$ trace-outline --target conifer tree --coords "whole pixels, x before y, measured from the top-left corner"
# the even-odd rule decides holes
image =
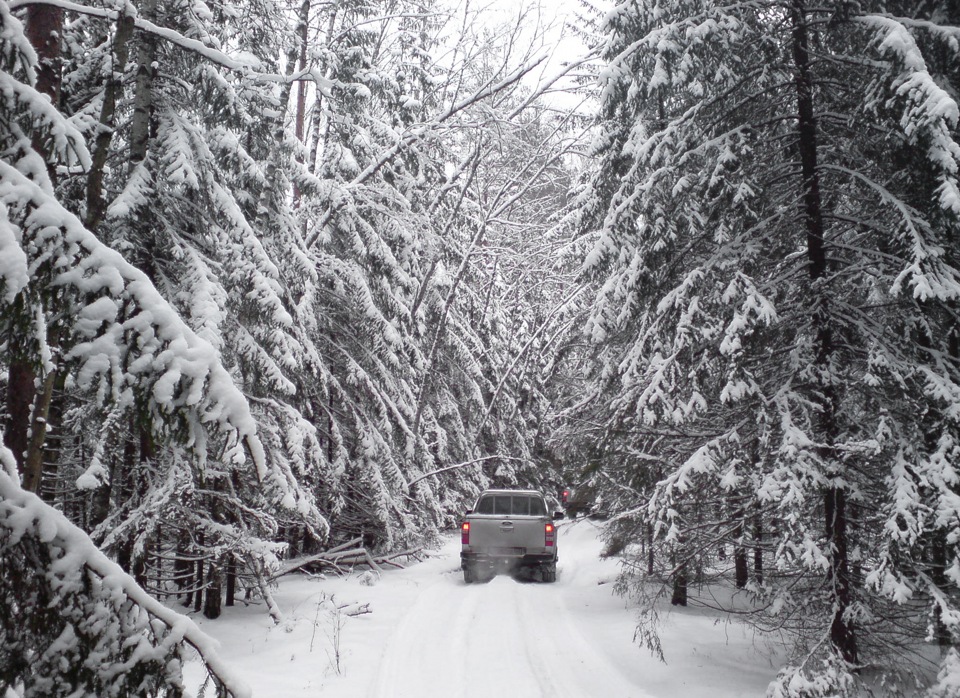
[[[952,45],[938,18],[897,17],[883,3],[813,7],[800,0],[732,4],[651,0],[620,7],[609,16],[597,180],[582,197],[581,230],[598,234],[585,268],[599,288],[587,331],[597,345],[594,410],[607,429],[603,442],[622,451],[632,441],[635,495],[621,498],[622,534],[641,539],[646,524],[654,526],[664,576],[676,585],[715,560],[717,547],[730,546],[742,581],[746,550],[756,548],[762,573],[749,585],[761,602],[757,621],[795,630],[799,654],[770,690],[775,695],[818,695],[852,690],[856,673],[928,636],[919,608],[927,607],[951,645],[957,642],[956,589],[944,582],[957,558],[954,505],[958,371],[955,338],[959,275],[954,254],[959,214],[957,103],[929,66]],[[938,561],[924,557],[932,540]]]

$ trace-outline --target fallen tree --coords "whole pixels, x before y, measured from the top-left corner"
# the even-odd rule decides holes
[[[299,557],[288,561],[270,577],[270,582],[290,573],[311,568],[320,569],[330,569],[339,574],[346,574],[359,565],[368,567],[379,575],[382,573],[381,565],[388,565],[402,569],[403,565],[396,560],[411,557],[418,559],[425,554],[421,548],[408,549],[376,556],[372,555],[362,544],[362,537],[357,537],[338,546],[316,554]]]

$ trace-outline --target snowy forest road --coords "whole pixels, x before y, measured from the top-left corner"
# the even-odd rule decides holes
[[[214,622],[195,614],[198,623],[221,643],[221,654],[251,686],[255,698],[631,698],[737,698],[762,695],[776,673],[776,652],[758,642],[747,628],[701,608],[675,609],[666,605],[662,638],[666,664],[633,641],[637,608],[613,592],[620,564],[614,559],[601,559],[600,529],[590,520],[560,525],[558,579],[553,585],[498,576],[488,583],[465,585],[460,568],[458,532],[445,537],[443,545],[425,560],[402,569],[386,569],[380,577],[362,569],[344,576],[292,575],[282,578],[274,596],[286,620],[276,626],[260,605],[236,606]],[[203,679],[198,663],[187,666],[187,684],[195,689]]]
[[[487,583],[467,585],[453,575],[445,575],[422,591],[389,640],[369,698],[393,696],[463,698],[499,696],[577,698],[588,696],[611,696],[645,698],[650,695],[639,684],[643,677],[621,671],[589,637],[596,620],[581,617],[574,609],[585,610],[574,583],[579,562],[585,554],[595,558],[595,550],[585,551],[582,542],[571,537],[566,551],[561,537],[560,580],[554,584],[522,581],[502,575]]]

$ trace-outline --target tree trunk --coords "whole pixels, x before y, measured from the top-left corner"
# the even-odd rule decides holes
[[[133,114],[131,120],[129,158],[129,171],[132,172],[147,156],[153,108],[153,95],[154,65],[156,54],[156,38],[144,31],[139,37],[140,43],[138,52]],[[140,16],[152,22],[156,19],[157,0],[142,0],[140,7]]]
[[[132,436],[128,434],[124,437],[121,471],[115,472],[110,482],[117,492],[119,501],[126,501],[134,497],[133,484],[133,477],[139,458],[137,445]],[[135,570],[134,557],[134,538],[130,536],[119,542],[116,555],[118,565],[127,573],[133,575]]]
[[[148,560],[152,546],[151,537],[148,536],[144,544],[143,553],[133,556],[132,575],[137,583],[141,588],[145,586],[147,582]]]
[[[41,389],[35,393],[34,407],[32,411],[30,433],[26,454],[24,458],[22,474],[22,486],[24,490],[35,493],[39,493],[41,488],[43,472],[43,458],[45,450],[47,427],[47,421],[57,375],[56,369],[52,368],[50,372],[44,377]]]
[[[55,108],[59,108],[61,84],[61,44],[64,14],[62,9],[49,5],[28,5],[26,12],[25,35],[37,53],[38,67],[35,88],[41,93],[49,96]],[[32,147],[45,159],[48,176],[52,185],[56,186],[57,176],[55,164],[39,134],[35,134],[32,141]]]
[[[741,545],[736,545],[734,553],[735,579],[735,584],[736,588],[741,589],[745,588],[749,579],[748,563],[746,549]]]
[[[65,437],[61,430],[66,398],[64,391],[66,382],[66,372],[61,370],[57,372],[53,388],[53,393],[49,410],[47,424],[47,433],[45,453],[43,461],[43,486],[40,491],[41,496],[48,504],[57,505],[66,513],[64,498],[60,496],[64,488],[59,472],[59,468],[64,448],[64,441]]]
[[[319,148],[323,135],[326,130],[322,128],[323,118],[322,102],[323,96],[317,89],[311,122],[312,137],[307,166],[310,173],[315,175]],[[340,6],[335,4],[331,9],[326,32],[326,37],[328,41],[333,35]],[[331,74],[329,67],[324,70],[325,76],[329,78]]]
[[[687,606],[688,598],[688,584],[686,568],[686,563],[676,570],[673,579],[673,587],[671,601],[671,605]]]
[[[734,561],[735,583],[736,588],[741,589],[746,587],[749,577],[747,554],[745,543],[746,525],[745,518],[745,514],[742,497],[737,500],[734,504],[733,517],[735,521],[734,538]]]
[[[194,583],[195,593],[193,610],[198,613],[202,608],[204,575],[204,561],[201,559],[197,559],[195,566],[196,573]],[[198,537],[199,548],[203,546],[203,537],[201,533]]]
[[[227,563],[226,572],[226,598],[225,605],[228,607],[233,607],[235,603],[236,585],[237,579],[236,560],[231,556]]]
[[[831,626],[831,642],[847,662],[855,665],[858,660],[857,640],[853,623],[844,617],[844,612],[852,603],[852,596],[848,554],[846,495],[842,488],[830,488],[824,495],[824,504],[826,536],[833,548],[829,578],[832,585],[836,608]]]
[[[31,407],[35,390],[34,382],[35,375],[31,365],[24,357],[17,357],[10,361],[6,399],[7,417],[4,433],[4,445],[13,453],[22,474],[25,456],[27,451]]]
[[[87,187],[86,196],[87,208],[84,224],[87,229],[95,232],[105,214],[107,204],[103,198],[103,178],[115,125],[116,104],[122,91],[122,80],[125,72],[129,54],[129,41],[133,34],[134,20],[132,16],[124,14],[118,20],[113,46],[111,74],[106,83],[96,138],[91,156],[91,166],[87,178]]]
[[[290,47],[286,57],[286,73],[287,81],[283,83],[280,93],[277,113],[270,118],[273,135],[273,147],[267,157],[264,180],[264,185],[259,197],[256,216],[256,229],[261,230],[265,228],[270,214],[275,208],[274,204],[279,196],[278,179],[277,173],[279,161],[282,156],[285,137],[285,120],[290,100],[292,88],[292,78],[295,71],[298,55],[298,50],[295,45]],[[309,1],[303,4],[309,9]]]
[[[648,523],[646,527],[647,537],[647,575],[650,576],[654,575],[655,559],[653,540],[653,525]]]
[[[39,65],[35,87],[38,91],[51,97],[54,106],[59,106],[59,100],[61,80],[61,43],[64,13],[62,9],[51,5],[27,5],[26,13],[25,32],[27,38],[36,51]]]
[[[27,491],[39,494],[42,486],[44,459],[51,403],[56,385],[62,381],[58,379],[59,372],[55,362],[44,377],[39,390],[34,392],[34,402],[30,419],[30,432],[22,467],[22,486]],[[59,334],[55,328],[49,328],[47,332],[47,344],[53,354],[52,361],[56,361],[56,349],[59,345]]]
[[[185,531],[181,531],[178,535],[176,560],[174,562],[174,568],[175,584],[181,592],[185,588],[192,588],[191,576],[192,577],[193,566],[189,560],[190,550],[188,545],[189,541],[189,536]],[[192,603],[193,596],[190,590],[185,594],[181,593],[178,596],[184,605],[189,607]]]
[[[810,67],[806,9],[803,0],[794,0],[792,11],[793,56],[796,70],[795,79],[798,114],[797,124],[803,195],[803,217],[806,228],[807,257],[812,290],[816,304],[813,317],[817,343],[816,369],[820,378],[813,397],[819,408],[819,441],[825,445],[818,451],[828,475],[836,476],[837,458],[832,446],[836,439],[837,422],[836,387],[829,373],[832,356],[835,350],[826,297],[819,284],[828,271],[821,195],[819,186],[817,129],[813,100],[813,85]],[[828,577],[834,607],[831,628],[831,641],[835,649],[846,662],[855,666],[858,661],[857,640],[853,622],[845,616],[852,603],[848,552],[846,494],[842,486],[826,486],[823,495],[826,546],[825,552],[830,562]]]
[[[309,33],[309,17],[311,4],[310,0],[302,0],[297,28],[297,34],[300,43],[299,50],[298,70],[302,72],[306,69],[307,61],[307,49]],[[305,142],[305,130],[307,87],[306,81],[300,80],[297,86],[297,97],[295,117],[295,136],[302,146]],[[293,187],[293,207],[298,209],[301,196],[300,188],[295,180]],[[303,156],[298,151],[297,162],[303,162]]]
[[[764,574],[763,551],[762,547],[763,541],[763,528],[762,515],[758,510],[753,519],[753,528],[754,548],[753,552],[754,572],[754,577],[757,584],[762,586],[764,579]]]
[[[130,483],[135,497],[138,502],[143,501],[149,485],[146,477],[150,468],[149,464],[155,457],[155,446],[152,433],[147,426],[134,424],[139,436],[137,465]],[[147,581],[147,575],[148,561],[154,535],[147,533],[142,553],[133,557],[133,575],[138,584],[144,586]]]
[[[211,619],[217,619],[221,614],[222,607],[221,584],[221,575],[215,564],[212,560],[208,566],[207,578],[208,584],[205,594],[203,613],[206,618]]]
[[[6,348],[10,357],[6,399],[8,414],[3,443],[13,452],[27,489],[38,493],[41,481],[42,455],[33,453],[37,441],[42,452],[44,430],[32,431],[31,426],[45,426],[49,400],[45,398],[42,391],[38,394],[35,385],[35,367],[24,337],[14,336]],[[61,42],[63,22],[63,9],[48,5],[27,5],[24,33],[38,55],[38,69],[35,87],[40,92],[49,96],[54,106],[58,106],[61,82]],[[51,187],[56,185],[56,167],[42,140],[36,136],[31,146],[44,158]],[[50,379],[49,389],[52,394],[54,377],[45,377],[44,384]]]
[[[938,529],[934,532],[930,547],[930,578],[932,583],[945,594],[949,594],[949,584],[946,574],[948,555],[948,549],[945,531],[942,529]],[[943,610],[940,604],[935,603],[933,609],[933,628],[934,642],[941,647],[948,647],[953,644],[950,630],[943,619]]]
[[[112,474],[109,482],[101,485],[94,490],[91,497],[91,502],[88,525],[89,531],[96,528],[106,519],[109,514],[112,489]],[[111,471],[116,470],[111,467]]]

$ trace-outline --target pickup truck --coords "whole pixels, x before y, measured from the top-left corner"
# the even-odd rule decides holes
[[[562,511],[549,514],[545,499],[539,492],[532,490],[487,490],[480,495],[473,509],[468,510],[461,526],[461,558],[464,580],[467,584],[490,579],[500,571],[538,570],[543,582],[555,582],[558,556],[555,520],[564,518]]]

